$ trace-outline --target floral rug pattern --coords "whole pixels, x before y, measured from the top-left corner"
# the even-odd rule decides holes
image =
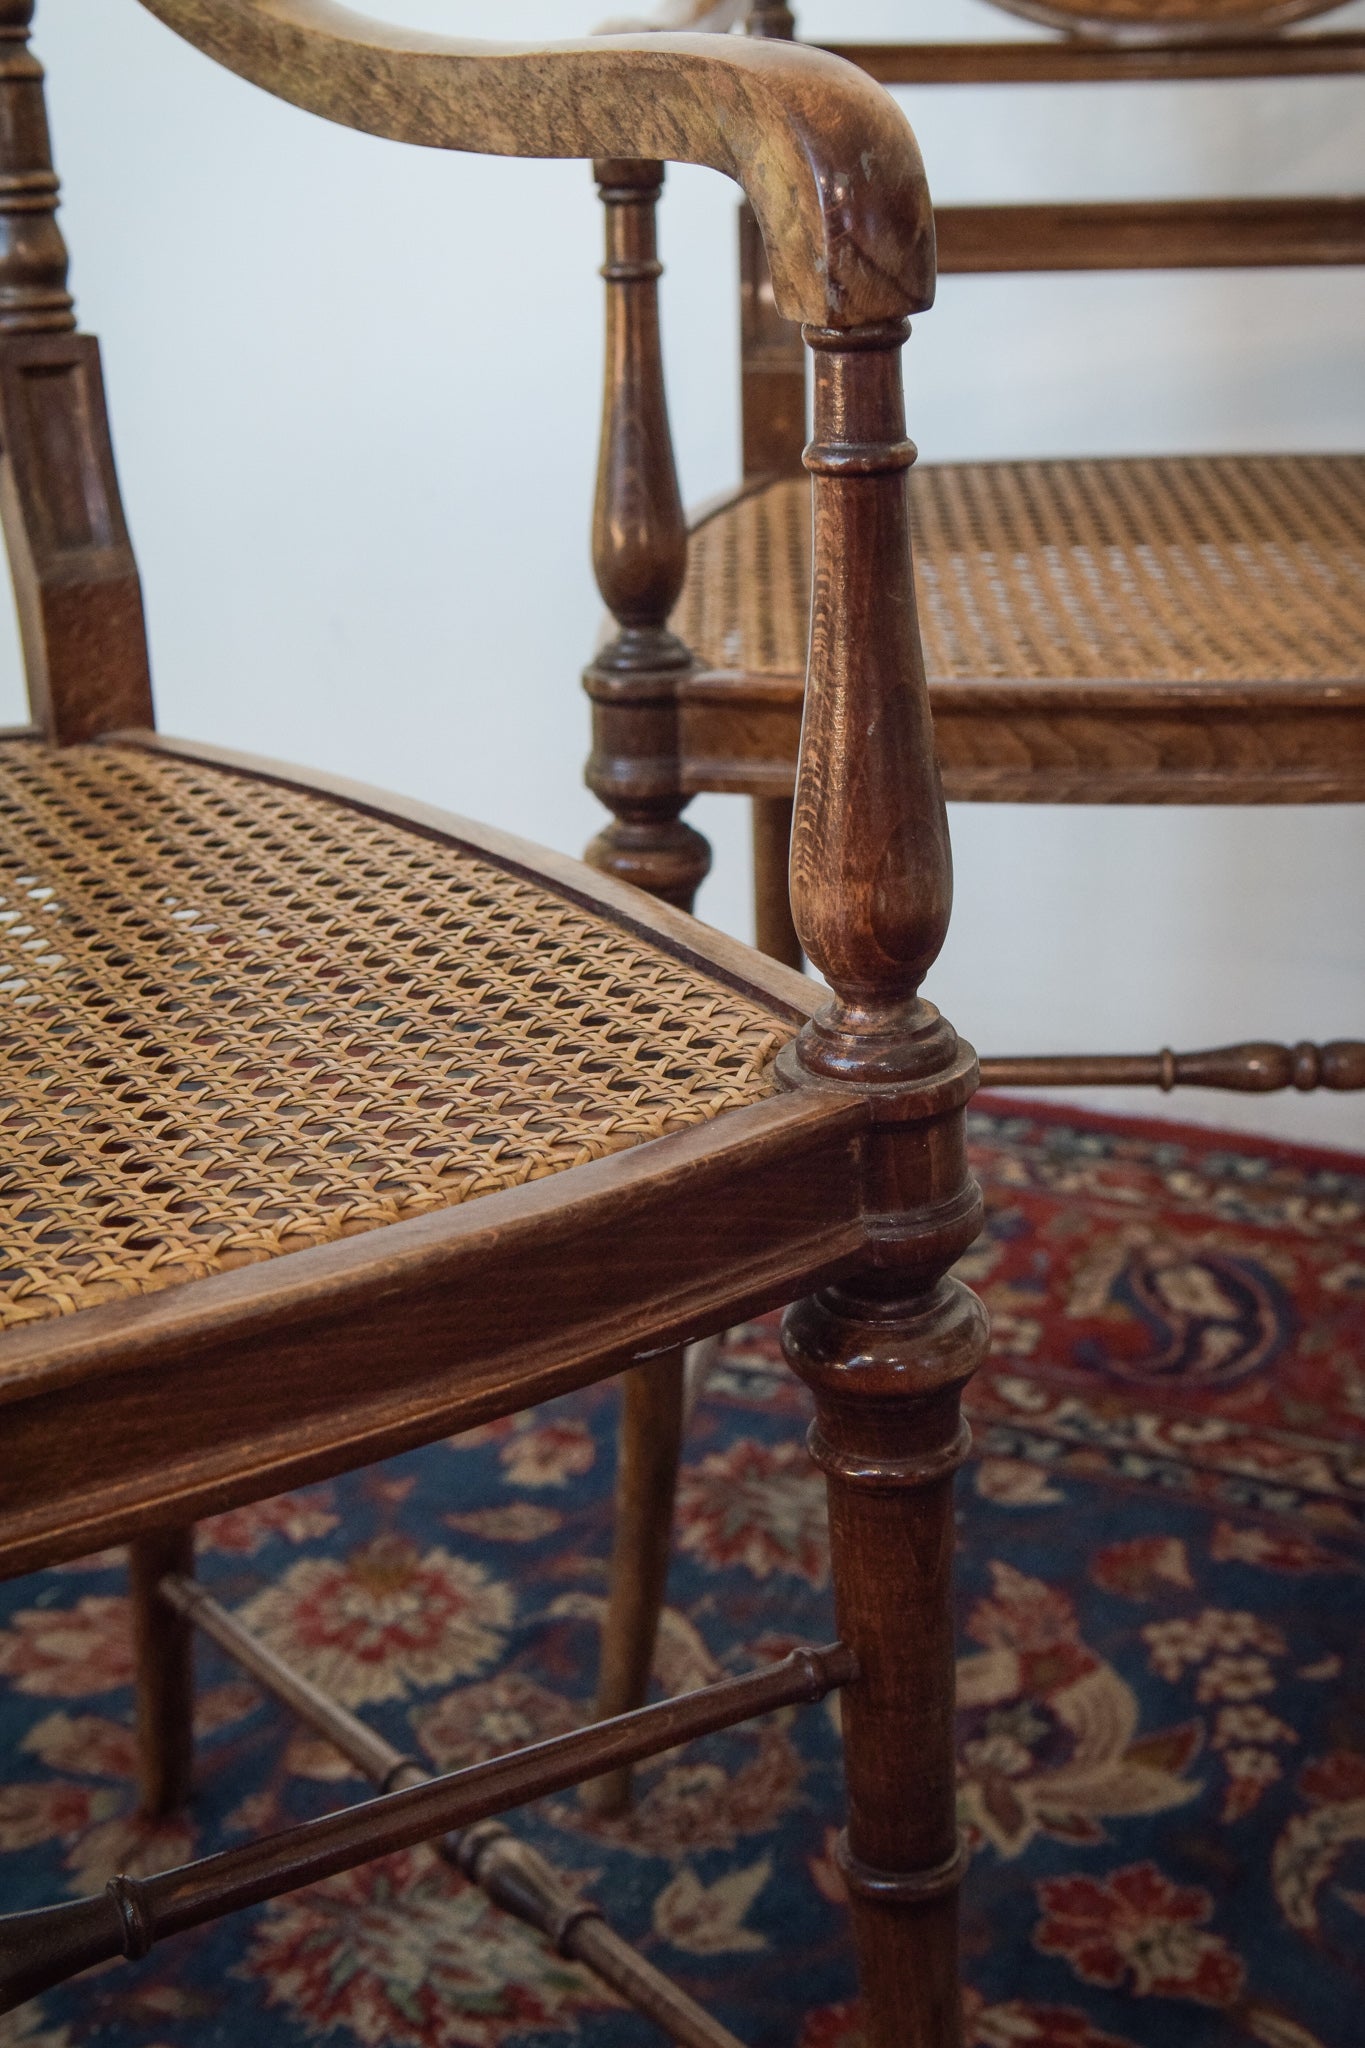
[[[961,1491],[961,1815],[973,1853],[964,1915],[971,2048],[1351,2048],[1365,2032],[1365,1161],[996,1103],[974,1117],[975,1154],[991,1222],[965,1269],[992,1307],[997,1346],[971,1397],[978,1450]],[[590,1704],[609,1535],[616,1393],[604,1387],[328,1485],[218,1518],[200,1529],[201,1575],[270,1642],[399,1744],[449,1769],[580,1724]],[[557,2048],[576,2040],[623,2048],[651,2034],[596,1985],[419,1849],[169,1943],[139,1967],[110,1966],[0,2021],[0,2048],[307,2048]],[[839,1811],[837,1708],[778,1715],[655,1761],[627,1820],[591,1822],[568,1795],[521,1814],[515,1825],[605,1901],[621,1929],[756,2048],[857,2048],[836,1839]],[[114,1552],[0,1588],[0,1901],[10,1910],[92,1890],[118,1869],[150,1871],[362,1796],[350,1769],[206,1648],[200,1662],[198,1792],[193,1814],[150,1829],[132,1813],[131,1660],[121,1557]],[[802,1449],[808,1397],[783,1370],[771,1321],[732,1332],[692,1423],[657,1681],[676,1692],[833,1633],[822,1492]]]

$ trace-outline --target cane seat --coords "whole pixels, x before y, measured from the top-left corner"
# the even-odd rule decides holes
[[[0,745],[0,1329],[52,1318],[352,1235],[518,1185],[700,1123],[771,1093],[770,1064],[791,1024],[623,922],[618,925],[539,881],[395,821],[313,793],[130,745],[52,746],[22,739]]]
[[[1365,673],[1365,456],[1324,456],[1040,461],[924,466],[910,476],[917,587],[926,666],[931,684],[1012,681],[1046,686],[1049,699],[1064,698],[1066,685],[1118,682],[1208,686],[1358,683]],[[804,673],[810,600],[810,493],[806,479],[794,477],[750,493],[703,522],[693,534],[688,580],[673,625],[707,670],[725,674],[798,680]]]

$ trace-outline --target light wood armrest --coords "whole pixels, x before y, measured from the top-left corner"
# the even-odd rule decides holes
[[[934,275],[933,221],[921,159],[911,130],[890,96],[847,64],[810,49],[745,38],[655,35],[532,46],[446,38],[376,23],[330,0],[141,0],[148,10],[204,53],[270,92],[334,122],[411,144],[489,154],[554,158],[639,158],[698,163],[724,172],[741,183],[763,228],[779,307],[788,318],[841,328],[902,317],[932,303]]]

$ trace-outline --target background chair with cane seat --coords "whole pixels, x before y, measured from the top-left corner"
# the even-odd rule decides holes
[[[1186,804],[1342,803],[1365,800],[1365,454],[924,464],[910,473],[918,599],[939,760],[948,797],[967,802]],[[687,528],[671,458],[655,299],[654,179],[607,167],[608,308],[611,336],[599,489],[598,536],[636,535],[629,582],[602,581],[619,623],[655,636],[638,679],[627,661],[598,660],[587,673],[595,733],[587,779],[614,815],[587,854],[594,865],[688,908],[711,863],[709,847],[682,815],[694,793],[716,790],[753,800],[756,934],[761,950],[797,968],[803,953],[789,902],[788,873],[812,597],[812,534],[803,458],[807,413],[806,350],[774,297],[762,236],[748,208],[740,221],[743,483]],[[1000,0],[1004,7],[1070,32],[1034,41],[837,46],[838,53],[886,83],[934,87],[1357,75],[1365,71],[1365,32],[1283,33],[1290,20],[1333,8],[1249,0]],[[935,212],[943,273],[1353,264],[1365,261],[1365,197],[949,206]],[[664,1376],[638,1388],[624,1428],[622,1494],[603,1707],[631,1704],[640,1692],[641,1613],[661,1596],[681,1390]],[[984,1058],[983,1078],[994,1085],[1193,1085],[1247,1091],[1365,1088],[1365,1041],[1285,1046],[1258,1041],[1200,1053]],[[750,37],[786,41],[797,24],[782,0],[758,0],[746,10]]]
[[[923,464],[911,476],[920,615],[945,789],[957,801],[1087,804],[1359,802],[1365,791],[1365,455]],[[801,954],[787,908],[786,867],[810,597],[808,524],[801,470],[807,387],[799,339],[774,304],[759,238],[748,218],[741,224],[744,483],[696,524],[672,625],[692,658],[677,680],[674,791],[680,806],[701,789],[753,798],[759,944],[795,965]],[[1365,32],[1282,32],[1289,20],[1333,9],[1238,0],[1062,0],[1004,6],[1070,33],[1036,41],[836,46],[884,82],[931,88],[1356,75],[1365,70]],[[941,273],[1359,264],[1365,260],[1365,197],[946,206],[935,213]],[[1359,1085],[1358,1063],[1256,1057],[1200,1065],[1206,1086]],[[780,39],[796,32],[792,9],[762,0],[747,11],[750,35]],[[993,1079],[1088,1080],[1103,1062],[1070,1071],[991,1062]],[[1110,1062],[1104,1078],[1161,1080],[1155,1060]],[[709,856],[693,841],[686,883],[695,889]],[[594,786],[614,805],[611,775],[594,765]],[[616,868],[610,829],[592,857]]]
[[[321,116],[431,148],[601,158],[603,183],[627,196],[650,188],[664,155],[711,165],[741,181],[764,221],[778,298],[815,353],[814,528],[818,581],[793,893],[804,945],[836,993],[818,1008],[811,985],[610,879],[440,813],[328,779],[155,735],[137,573],[117,497],[96,342],[73,333],[39,69],[27,47],[32,0],[0,0],[0,107],[8,238],[0,252],[0,491],[32,687],[33,723],[0,741],[0,1024],[7,1064],[0,1127],[7,1260],[0,1278],[0,1562],[10,1575],[131,1542],[144,1801],[165,1809],[188,1790],[192,1630],[202,1626],[381,1783],[375,1801],[98,1896],[0,1916],[0,2011],[84,1968],[390,1850],[445,1835],[458,1863],[689,2042],[729,2038],[602,1930],[592,1909],[486,1825],[490,1815],[774,1708],[841,1690],[851,1814],[845,1849],[870,2048],[942,2048],[960,2038],[952,1746],[951,1481],[966,1448],[957,1397],[985,1345],[984,1312],[948,1271],[980,1224],[962,1139],[975,1057],[918,992],[949,921],[949,847],[912,606],[900,346],[934,283],[929,205],[913,136],[890,101],[851,69],[810,54],[691,37],[520,49],[401,33],[319,0],[145,0],[151,12],[225,67]],[[815,1455],[829,1478],[841,1642],[432,1782],[262,1646],[193,1584],[193,1521],[616,1374],[740,1316],[788,1302],[787,1355],[816,1393]],[[602,695],[636,717],[673,679],[673,643],[648,617],[658,591],[635,525],[600,519],[597,568],[623,628],[595,665]],[[649,287],[626,197],[618,285]],[[873,603],[845,564],[876,564]]]

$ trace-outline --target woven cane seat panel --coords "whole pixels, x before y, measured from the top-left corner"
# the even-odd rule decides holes
[[[0,759],[0,1330],[158,1289],[371,1229],[523,1183],[696,1124],[770,1093],[769,1064],[789,1033],[780,1018],[630,932],[473,855],[310,795],[135,749],[9,743]]]
[[[1360,677],[1365,656],[1365,456],[1148,459],[928,466],[910,473],[917,587],[927,668],[931,681],[1007,679],[1047,681],[1306,682]],[[797,478],[777,484],[704,523],[693,536],[688,583],[673,624],[709,669],[775,676],[804,674],[810,598],[810,486]]]

